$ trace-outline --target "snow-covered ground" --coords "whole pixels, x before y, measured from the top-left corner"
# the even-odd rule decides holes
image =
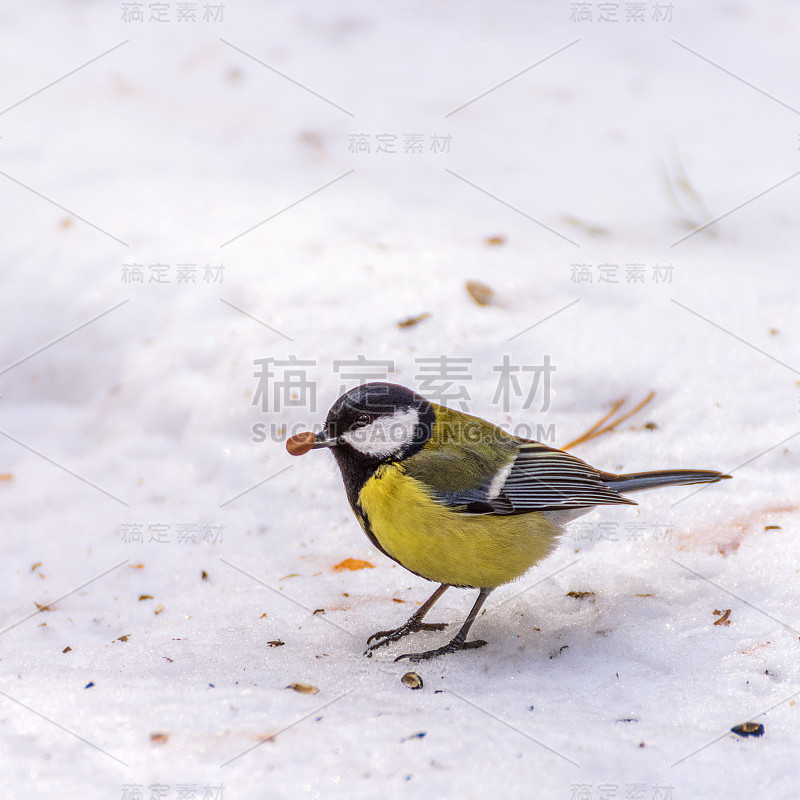
[[[40,798],[539,797],[560,800],[797,797],[800,710],[800,548],[797,483],[800,413],[797,35],[800,11],[793,2],[394,2],[130,3],[65,0],[46,4],[5,3],[0,13],[0,210],[3,222],[0,282],[0,495],[2,506],[0,709],[3,796]],[[318,426],[343,386],[351,386],[360,370],[411,386],[496,422],[564,446],[625,397],[629,408],[653,390],[653,402],[617,431],[573,450],[603,470],[697,467],[730,471],[734,481],[637,495],[638,508],[603,508],[572,525],[558,552],[520,581],[495,592],[473,630],[489,646],[419,665],[423,690],[408,689],[394,655],[445,641],[448,632],[424,634],[364,659],[367,635],[402,622],[433,589],[372,549],[350,513],[334,462],[318,452],[293,460],[282,446],[286,433]],[[556,368],[527,402],[537,370],[518,371],[521,392],[496,397],[503,365]],[[475,595],[453,589],[430,617],[460,625]],[[470,279],[492,287],[495,302],[482,308],[464,289]],[[728,729],[751,719],[765,725],[762,738],[736,738]],[[334,570],[346,558],[367,560],[374,568]],[[285,689],[293,683],[312,684],[316,695]],[[455,375],[443,395],[442,363]]]

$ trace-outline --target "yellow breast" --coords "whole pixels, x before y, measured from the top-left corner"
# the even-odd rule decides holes
[[[421,482],[407,476],[398,463],[380,467],[361,489],[359,500],[371,531],[388,554],[408,569],[432,581],[463,587],[492,588],[511,581],[525,573],[530,567],[550,553],[556,544],[559,530],[542,515],[535,513],[516,515],[471,515],[454,512],[436,503]]]

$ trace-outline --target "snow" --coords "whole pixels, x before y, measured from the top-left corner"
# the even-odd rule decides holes
[[[663,798],[796,796],[799,693],[798,342],[796,5],[783,0],[672,5],[672,20],[633,22],[599,23],[599,3],[226,2],[222,21],[177,22],[179,2],[164,3],[169,21],[124,22],[134,3],[59,0],[44,13],[27,3],[3,7],[0,210],[4,220],[0,357],[2,566],[0,716],[4,797],[424,797]],[[564,446],[625,397],[628,409],[654,390],[652,404],[615,432],[575,448],[576,455],[609,472],[691,467],[732,471],[733,482],[638,494],[639,507],[599,509],[573,524],[558,551],[521,580],[494,592],[472,632],[489,646],[418,665],[392,662],[397,654],[442,644],[451,632],[425,633],[363,658],[367,636],[403,622],[434,588],[376,553],[353,519],[330,453],[292,459],[269,431],[316,429],[344,383],[333,362],[359,356],[394,362],[391,380],[420,389],[420,358],[469,358],[468,411],[506,426],[537,425]],[[257,359],[308,359],[317,403],[260,410]],[[555,365],[549,407],[493,403],[503,356],[512,364]],[[451,589],[429,618],[460,626],[476,595]],[[464,290],[468,279],[489,284],[497,302],[480,308]],[[765,724],[764,737],[740,739],[728,729],[751,719]],[[424,153],[403,153],[404,136],[422,133]],[[177,282],[182,263],[198,265],[195,284]],[[334,571],[345,558],[368,560],[374,568]],[[374,152],[381,134],[395,135],[396,153]],[[425,680],[418,692],[400,682],[410,668]],[[373,152],[350,152],[351,137],[364,134]],[[593,10],[594,22],[569,20],[578,5]],[[631,264],[645,265],[643,283],[625,280]],[[223,267],[221,283],[203,280],[206,265]],[[607,265],[618,265],[616,284],[601,281]],[[316,695],[286,690],[291,683],[312,684]],[[397,322],[424,313],[431,317],[404,329]],[[144,283],[124,279],[139,264]],[[579,264],[593,282],[574,282]],[[429,150],[449,137],[449,153]],[[656,282],[655,265],[673,267]]]

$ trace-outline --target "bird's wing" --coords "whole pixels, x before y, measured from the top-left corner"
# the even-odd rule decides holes
[[[533,511],[560,510],[587,508],[601,504],[636,504],[605,484],[599,472],[575,456],[539,443],[526,441],[520,444],[518,455],[513,462],[496,498],[490,500],[496,507],[495,513],[525,513]]]
[[[513,463],[513,453],[488,454],[463,444],[456,449],[446,446],[431,450],[424,450],[401,462],[402,469],[411,477],[422,483],[437,502],[456,511],[468,513],[512,513],[511,509],[505,512],[497,510],[492,503],[492,498],[495,493],[492,482],[505,466]]]
[[[513,450],[507,442],[487,455],[485,448],[472,448],[462,442],[458,448],[444,447],[422,451],[402,463],[407,474],[425,484],[435,500],[457,512],[506,515],[544,511],[579,509],[608,504],[636,504],[604,484],[600,472],[571,454],[534,442],[513,440]]]
[[[422,483],[437,502],[456,511],[467,513],[512,513],[511,509],[499,511],[492,503],[502,481],[497,475],[505,475],[519,452],[519,441],[487,421],[435,405],[437,420],[431,438],[422,450],[401,461],[400,465],[406,474]]]
[[[437,420],[431,439],[422,450],[399,463],[407,474],[424,484],[435,500],[457,512],[506,515],[541,511],[589,508],[599,504],[636,504],[605,484],[599,471],[572,455],[536,442],[513,437],[487,421],[435,405]]]

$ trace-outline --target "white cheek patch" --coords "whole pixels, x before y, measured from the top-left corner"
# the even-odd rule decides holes
[[[341,439],[360,452],[373,457],[382,458],[394,455],[399,452],[413,440],[419,420],[417,409],[410,408],[395,411],[392,415],[379,417],[368,425],[342,434]]]

